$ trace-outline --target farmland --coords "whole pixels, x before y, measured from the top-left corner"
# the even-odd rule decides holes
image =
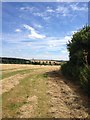
[[[2,117],[5,118],[53,118],[51,117],[60,118],[85,118],[90,117],[88,102],[88,97],[82,93],[82,89],[77,83],[73,84],[70,80],[65,79],[63,75],[61,74],[60,70],[60,66],[52,66],[46,65],[48,66],[41,65],[37,65],[11,64],[2,64],[4,65],[0,65],[0,69],[2,66],[2,76],[0,82],[0,87],[2,83]]]

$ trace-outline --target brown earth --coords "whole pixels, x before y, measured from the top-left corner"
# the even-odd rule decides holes
[[[49,74],[48,83],[47,81],[48,87],[48,89],[47,94],[51,96],[51,100],[49,101],[50,107],[51,105],[49,112],[53,117],[60,118],[85,118],[89,117],[90,113],[89,110],[90,112],[89,106],[90,108],[89,103],[89,98],[86,96],[85,95],[82,91],[82,90],[79,85],[75,83],[74,85],[71,81],[70,81],[64,78],[62,74],[61,75],[60,71],[54,71],[47,74]]]

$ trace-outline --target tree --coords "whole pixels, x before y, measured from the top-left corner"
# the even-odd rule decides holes
[[[90,66],[90,47],[89,49],[90,43],[90,39],[89,41],[90,37],[90,26],[85,26],[85,27],[73,35],[72,39],[67,46],[67,47],[69,51],[69,57],[71,62],[75,64],[80,64],[81,65],[85,63],[85,64],[89,64]]]
[[[90,78],[89,79],[90,75],[90,26],[84,26],[82,29],[75,33],[73,35],[71,39],[67,45],[67,48],[69,52],[69,60],[66,64],[62,65],[62,68],[61,69],[63,74],[65,75],[73,78],[73,80],[78,80],[84,89],[85,88],[88,92],[88,88],[90,91],[90,80],[89,82]]]

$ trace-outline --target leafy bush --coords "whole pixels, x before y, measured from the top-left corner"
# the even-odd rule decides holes
[[[83,88],[84,88],[88,93],[90,89],[90,85],[89,81],[90,77],[90,67],[86,66],[84,67],[82,67],[80,71],[80,75],[79,76],[80,82]],[[89,93],[89,94],[90,94],[90,93]]]
[[[86,26],[79,31],[73,35],[71,41],[69,41],[68,45],[67,43],[67,48],[69,52],[69,57],[70,59],[66,64],[62,65],[61,69],[62,73],[66,76],[74,78],[71,80],[78,80],[83,88],[87,91],[89,91],[90,89],[90,39],[89,41],[90,37],[89,39],[90,35],[90,26]]]

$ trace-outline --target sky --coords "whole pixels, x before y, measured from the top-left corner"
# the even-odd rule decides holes
[[[89,2],[90,0],[2,0],[0,1],[7,2],[19,2],[17,1],[22,2]]]
[[[31,59],[43,59],[68,60],[69,58],[67,48],[67,44],[71,39],[73,34],[81,29],[84,25],[88,24],[88,3],[86,2],[3,2],[2,5],[2,56],[7,57],[11,57]]]

